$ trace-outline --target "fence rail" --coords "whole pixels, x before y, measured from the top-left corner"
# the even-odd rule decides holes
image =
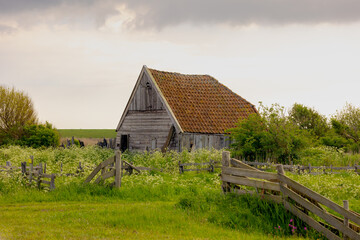
[[[360,165],[354,164],[354,166],[340,166],[342,167],[336,166],[331,166],[333,165],[327,166],[313,166],[310,164],[306,165],[308,166],[296,165],[283,165],[284,170],[293,172],[302,173],[300,172],[304,173],[307,172],[312,175],[316,175],[326,173],[338,174],[342,172],[334,172],[334,170],[353,171],[354,171],[359,174],[360,174]],[[268,168],[275,168],[276,164],[271,163],[243,161],[242,162],[244,163],[254,167],[260,170],[263,170],[263,168],[267,169]],[[320,172],[313,172],[313,170],[323,170]],[[330,172],[325,171],[330,169]]]
[[[277,165],[277,173],[263,172],[240,161],[235,159],[230,159],[230,152],[223,152],[221,180],[222,180],[222,187],[224,192],[234,192],[240,194],[254,194],[259,195],[264,199],[271,200],[279,204],[283,204],[285,208],[305,222],[310,226],[321,233],[329,239],[353,239],[360,240],[360,214],[349,210],[349,202],[344,200],[344,206],[341,206],[299,183],[285,176],[283,165]],[[326,222],[321,222],[312,217],[308,213],[310,212],[324,220]],[[324,206],[342,216],[341,218],[329,213]],[[251,191],[249,187],[255,188]]]
[[[201,171],[205,171],[214,172],[214,169],[217,168],[221,168],[220,162],[211,160],[209,162],[197,163],[181,163],[181,161],[178,162],[180,175],[181,174],[187,171],[197,171],[197,172]],[[206,167],[201,167],[201,166],[205,166]]]

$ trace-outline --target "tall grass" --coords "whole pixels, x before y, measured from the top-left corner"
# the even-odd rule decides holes
[[[241,195],[241,196],[234,194],[220,195],[206,194],[195,196],[192,195],[181,198],[177,206],[192,214],[202,215],[210,222],[219,225],[223,227],[242,231],[255,232],[263,232],[269,234],[283,236],[297,235],[314,238],[315,239],[323,239],[323,237],[314,230],[309,230],[309,227],[301,220],[295,216],[287,212],[283,206],[275,203],[263,200],[255,196],[249,195]]]
[[[360,166],[360,154],[355,154],[345,153],[343,150],[332,147],[322,146],[317,147],[310,147],[305,149],[301,152],[297,163],[302,165],[306,165],[310,164],[314,166],[331,166],[329,165],[338,166],[346,166],[350,165],[359,164]]]
[[[267,234],[285,236],[300,235],[315,238],[320,237],[315,232],[304,229],[306,225],[298,219],[291,215],[281,206],[248,196],[223,195],[221,191],[219,174],[206,172],[178,174],[178,161],[185,162],[207,162],[211,159],[217,161],[221,161],[221,151],[211,150],[199,150],[192,153],[186,152],[169,152],[165,154],[159,152],[125,153],[121,157],[137,166],[145,166],[163,170],[159,171],[146,172],[138,175],[123,176],[121,189],[115,189],[107,185],[83,184],[84,180],[96,165],[115,153],[111,150],[95,147],[60,149],[41,149],[37,150],[29,148],[9,147],[0,149],[0,165],[5,165],[5,161],[11,161],[13,165],[20,166],[20,162],[28,160],[29,155],[34,155],[35,164],[46,161],[50,173],[59,173],[61,161],[65,172],[75,172],[80,160],[85,170],[84,174],[74,177],[60,176],[56,178],[56,189],[51,192],[38,191],[35,185],[29,186],[19,173],[0,172],[0,204],[16,203],[57,202],[72,202],[81,204],[90,202],[106,204],[122,201],[129,202],[145,202],[152,206],[157,202],[166,202],[192,217],[199,217],[201,222],[207,222],[223,228],[241,231],[255,231]],[[354,174],[347,173],[342,175],[322,175],[314,176],[289,174],[289,176],[335,201],[350,200],[350,208],[359,212],[359,208],[352,205],[357,203],[360,207],[359,176]],[[293,232],[295,226],[297,231]]]

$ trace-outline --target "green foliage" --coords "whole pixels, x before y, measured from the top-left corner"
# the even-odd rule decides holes
[[[230,129],[231,137],[234,143],[232,145],[233,154],[243,157],[249,160],[258,160],[262,161],[270,159],[280,163],[287,163],[291,160],[297,159],[301,150],[308,144],[311,142],[310,136],[307,131],[301,129],[290,120],[285,114],[284,108],[276,104],[270,107],[260,106],[260,114],[253,114],[249,116],[249,118],[241,120],[238,124],[236,128]]]
[[[305,149],[301,152],[299,160],[297,163],[301,165],[306,165],[310,164],[313,166],[328,166],[332,165],[335,166],[342,166],[347,165],[344,161],[344,153],[340,151],[333,147],[324,146],[321,146],[317,147],[310,147]]]
[[[269,132],[267,131],[267,127],[264,118],[257,114],[251,114],[247,119],[240,121],[237,125],[237,127],[229,130],[232,139],[235,143],[231,145],[233,152],[233,154],[237,156],[241,156],[247,159],[253,160],[258,158],[259,155],[262,159],[266,158],[267,148],[266,144],[269,137]]]
[[[349,152],[356,153],[360,153],[360,109],[348,104],[332,118],[329,125],[326,118],[313,109],[300,104],[295,103],[287,115],[285,108],[275,104],[270,107],[265,107],[260,102],[260,113],[251,115],[246,119],[241,120],[237,125],[237,127],[229,130],[233,143],[231,147],[232,152],[235,156],[249,160],[255,160],[260,161],[269,160],[280,163],[288,163],[291,161],[295,163],[306,162],[316,165],[320,165],[331,161],[324,156],[331,156],[335,150],[340,156],[341,161],[331,160],[339,164],[343,164],[349,161],[348,157],[345,157],[344,153]],[[322,153],[320,158],[316,161],[319,148]]]
[[[0,145],[11,140],[17,140],[22,136],[23,132],[23,127],[28,124],[36,124],[38,121],[34,107],[32,102],[29,96],[25,93],[21,91],[18,91],[14,88],[9,88],[0,86]]]
[[[122,155],[124,159],[128,160],[137,166],[142,166],[154,168],[170,173],[175,173],[179,171],[178,162],[180,161],[183,163],[194,163],[209,162],[210,159],[214,161],[221,161],[221,151],[213,149],[209,150],[205,149],[197,149],[197,151],[189,152],[185,150],[181,152],[173,151],[169,151],[165,153],[158,151],[132,152],[127,151]]]
[[[328,125],[326,117],[321,115],[315,110],[311,108],[305,106],[301,104],[295,103],[292,107],[289,112],[289,118],[301,129],[306,130],[312,135],[318,138],[325,136],[330,129],[329,125]]]
[[[355,153],[360,153],[360,109],[352,105],[347,103],[342,110],[338,111],[336,115],[331,119],[332,126],[335,132],[341,137],[347,140],[346,149],[351,151]]]
[[[15,88],[8,88],[0,86],[0,145],[11,145],[9,144],[36,147],[34,148],[43,147],[55,147],[59,145],[59,135],[56,129],[51,124],[47,122],[44,124],[39,124],[33,104],[29,96],[23,92],[15,90]]]
[[[23,134],[19,140],[19,145],[31,147],[35,148],[44,147],[55,147],[59,145],[59,139],[60,139],[58,131],[54,128],[53,127],[50,123],[46,122],[45,124],[33,125],[26,125],[23,130]]]

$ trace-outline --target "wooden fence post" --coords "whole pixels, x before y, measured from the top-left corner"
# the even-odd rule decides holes
[[[231,166],[230,159],[230,152],[228,151],[223,151],[222,154],[222,167],[229,167]],[[231,188],[229,183],[225,183],[223,182],[222,186],[223,192],[229,192]]]
[[[280,184],[280,191],[282,192],[283,196],[283,201],[284,205],[287,199],[287,194],[286,196],[282,190],[282,188],[286,188],[287,186],[288,185],[280,181],[279,186]],[[285,175],[285,174],[284,170],[283,165],[280,164],[276,166],[278,175]],[[281,179],[280,177],[279,179]]]
[[[11,168],[11,162],[10,161],[6,161],[6,167]]]
[[[344,200],[343,203],[343,205],[344,209],[349,210],[349,204],[348,200]],[[347,227],[349,227],[349,219],[344,216],[344,225]],[[343,240],[347,240],[349,239],[347,235],[346,237],[345,233],[343,237],[345,239]]]
[[[214,161],[210,159],[209,164],[210,168],[210,172],[214,172]]]
[[[47,165],[45,161],[44,166],[44,174],[46,174],[46,167]]]
[[[29,179],[30,185],[32,181],[33,169],[33,157],[31,154],[30,159],[31,160],[29,166],[30,167],[29,172]]]
[[[38,172],[40,176],[43,172],[43,169],[41,161],[39,164],[39,167]]]
[[[226,167],[230,167],[230,152],[228,151],[223,151],[222,154],[222,166]]]
[[[118,150],[116,150],[115,155],[115,186],[116,188],[120,188],[121,186],[121,177],[122,171],[121,156],[121,152]]]
[[[26,176],[26,162],[21,162],[21,167],[22,175],[25,176]]]
[[[179,168],[179,172],[180,174],[184,173],[184,167],[181,163],[181,161],[178,162]]]
[[[56,189],[55,188],[55,174],[52,174],[51,177],[50,186],[50,190]]]
[[[40,171],[37,178],[37,186],[40,191],[41,187],[41,180],[42,182],[41,178],[42,174],[41,176]]]
[[[311,174],[311,166],[310,162],[308,166],[309,168],[309,174]]]

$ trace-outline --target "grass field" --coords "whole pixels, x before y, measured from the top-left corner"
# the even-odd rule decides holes
[[[60,134],[61,138],[70,138],[73,136],[76,138],[115,138],[116,136],[116,134],[115,129],[58,129],[58,130]]]
[[[212,184],[216,174],[190,174],[174,177],[168,174],[152,176],[148,175],[133,176],[124,178],[123,186],[120,190],[92,184],[84,185],[80,183],[60,184],[57,189],[52,192],[39,191],[34,188],[17,187],[15,191],[0,194],[0,239],[289,239],[304,239],[297,236],[278,234],[272,232],[273,227],[281,222],[285,212],[277,210],[273,216],[279,220],[272,222],[264,216],[265,211],[260,214],[256,212],[257,206],[244,207],[249,203],[230,196],[228,197],[221,194],[217,184]],[[282,228],[287,228],[283,223]],[[194,203],[190,201],[197,199]],[[259,212],[265,210],[260,208]]]
[[[0,235],[0,239],[275,239],[286,239],[255,232],[238,231],[209,223],[198,217],[185,214],[180,210],[175,208],[173,202],[131,202],[127,201],[105,202],[92,202],[81,201],[75,202],[36,203],[26,204],[13,204],[0,207],[0,227],[1,231]]]
[[[314,239],[323,239],[312,230],[304,230],[304,223],[289,213],[281,206],[247,196],[225,195],[221,193],[219,170],[214,173],[203,172],[199,173],[189,172],[179,175],[177,165],[178,161],[187,162],[203,162],[209,159],[220,160],[222,151],[201,150],[192,153],[186,152],[169,152],[164,155],[158,152],[123,154],[122,158],[132,162],[137,166],[150,166],[163,169],[163,172],[153,172],[137,175],[123,176],[121,189],[114,189],[106,185],[83,184],[83,181],[96,165],[114,153],[110,150],[95,147],[60,149],[38,149],[13,147],[0,148],[0,165],[4,165],[7,160],[16,166],[33,154],[35,163],[46,162],[48,173],[59,173],[61,162],[66,173],[75,173],[79,161],[82,161],[85,173],[76,177],[60,176],[56,178],[56,189],[50,192],[39,191],[34,183],[30,188],[20,175],[0,172],[0,239],[288,239],[303,239],[307,237]],[[360,175],[345,173],[340,175],[320,175],[316,176],[287,174],[292,178],[339,203],[343,200],[350,200],[350,209],[360,212]],[[289,228],[290,218],[297,227],[297,232],[293,235]]]

